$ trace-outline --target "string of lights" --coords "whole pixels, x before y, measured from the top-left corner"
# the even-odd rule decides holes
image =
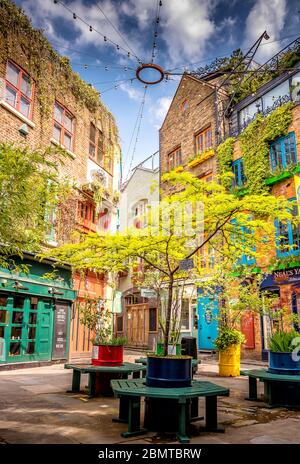
[[[125,38],[120,32],[114,25],[110,19],[108,17],[98,3],[96,6],[103,15],[106,20],[111,26],[114,30],[124,42],[125,44],[132,53],[133,55],[137,57],[136,53],[133,50],[131,46],[130,46]],[[139,61],[141,61],[140,59]]]
[[[115,85],[112,87],[105,89],[102,91],[100,91],[101,96],[102,94],[107,92],[108,91],[112,90],[116,90],[123,84],[121,83],[116,85]],[[125,80],[128,81],[130,80],[132,82],[137,78],[133,78],[131,79]]]
[[[154,28],[153,39],[151,57],[151,63],[153,63],[155,56],[155,51],[157,47],[158,27],[159,27],[160,19],[160,10],[162,6],[162,0],[157,0],[157,4],[156,11]]]
[[[72,14],[74,20],[78,20],[80,21],[88,27],[90,32],[94,32],[101,36],[103,38],[104,42],[107,42],[115,46],[118,51],[120,50],[126,53],[128,58],[132,58],[132,55],[136,58],[139,63],[141,63],[141,60],[134,54],[117,43],[107,36],[103,34],[85,20],[70,8],[66,4],[59,0],[54,0],[54,4],[59,4],[65,9]]]

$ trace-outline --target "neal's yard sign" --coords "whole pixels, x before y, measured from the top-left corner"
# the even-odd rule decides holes
[[[283,270],[279,270],[273,271],[272,276],[275,282],[283,284],[284,283],[291,283],[300,280],[300,267],[295,267],[297,268]]]

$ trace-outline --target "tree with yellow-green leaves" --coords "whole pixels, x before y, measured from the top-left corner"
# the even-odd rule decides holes
[[[203,272],[199,266],[199,253],[208,245],[214,248],[222,266],[222,260],[230,259],[232,263],[237,263],[242,253],[250,256],[267,255],[275,245],[274,218],[283,222],[297,220],[291,216],[291,204],[283,197],[275,197],[268,194],[250,195],[239,197],[228,191],[221,183],[215,182],[206,183],[188,173],[177,174],[172,172],[163,176],[162,181],[166,187],[175,187],[176,193],[164,197],[158,208],[150,211],[147,220],[147,226],[142,229],[129,229],[123,232],[113,233],[92,233],[83,237],[80,243],[66,245],[51,251],[50,255],[61,261],[70,263],[74,270],[94,269],[99,272],[108,272],[131,271],[137,268],[139,263],[143,261],[143,272],[147,280],[151,279],[167,291],[165,317],[161,327],[164,340],[164,354],[166,355],[170,338],[174,292],[179,279],[195,279],[200,286]],[[191,270],[185,270],[182,264],[187,260],[193,260],[195,267]],[[261,247],[254,247],[258,239]]]

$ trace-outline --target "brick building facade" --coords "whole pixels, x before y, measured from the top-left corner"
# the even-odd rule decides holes
[[[269,191],[275,195],[283,195],[288,199],[299,199],[299,185],[300,115],[299,98],[300,74],[296,68],[281,75],[259,88],[257,92],[240,101],[232,110],[231,115],[224,121],[219,120],[218,106],[226,103],[226,90],[216,90],[218,80],[200,80],[187,74],[183,75],[160,132],[160,158],[161,174],[174,169],[176,172],[187,171],[208,182],[218,173],[216,150],[219,143],[227,137],[239,135],[256,116],[261,111],[265,116],[288,101],[293,101],[292,121],[285,136],[270,143],[270,160],[266,162],[266,173],[274,168],[274,172],[282,171],[280,175],[269,180]],[[289,243],[293,249],[283,256],[275,247],[276,236],[274,239],[274,249],[268,259],[283,259],[278,271],[269,272],[268,267],[269,261],[259,261],[254,264],[263,272],[262,290],[266,289],[280,296],[280,305],[289,307],[291,312],[300,315],[300,278],[298,282],[300,243],[300,231],[289,225],[285,231]],[[199,287],[197,297],[197,309],[196,313],[190,308],[193,328],[197,327],[198,349],[209,350],[214,349],[214,339],[217,334],[218,324],[214,316],[218,315],[220,299],[218,297],[213,301],[202,294]],[[247,337],[241,354],[247,358],[263,358],[267,351],[267,343],[270,327],[266,318],[250,313],[241,318],[241,329]],[[234,185],[241,188],[245,180],[240,142],[236,139],[234,144],[232,167]],[[208,270],[215,257],[209,248],[202,251],[201,262]],[[276,169],[273,165],[272,156],[277,156]],[[290,263],[286,263],[286,258],[290,259]],[[289,164],[294,168],[292,172]],[[164,183],[160,185],[164,190]]]
[[[120,151],[117,126],[114,118],[101,101],[100,96],[94,88],[85,82],[72,70],[67,58],[61,56],[53,50],[50,44],[40,31],[34,30],[28,18],[10,0],[2,0],[0,4],[0,141],[45,150],[50,146],[54,149],[54,158],[56,147],[62,147],[67,153],[63,163],[58,165],[60,178],[67,179],[72,186],[72,192],[68,197],[61,200],[58,210],[49,219],[49,233],[46,240],[48,246],[56,246],[70,240],[72,230],[77,229],[84,233],[91,231],[116,229],[118,217],[116,201],[120,185]],[[74,276],[74,286],[79,292],[79,299],[85,296],[106,298],[107,289],[103,277],[88,272],[84,277]],[[78,356],[91,350],[87,330],[80,326],[78,309],[75,305],[73,309],[70,333],[70,356]],[[101,202],[96,203],[93,195],[102,196]]]

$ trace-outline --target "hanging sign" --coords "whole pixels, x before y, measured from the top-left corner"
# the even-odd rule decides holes
[[[194,262],[192,258],[188,258],[190,259],[185,259],[180,261],[179,264],[179,270],[186,270],[193,269],[194,267]]]
[[[146,298],[155,298],[157,296],[156,291],[152,289],[142,288],[141,291],[141,297]]]

